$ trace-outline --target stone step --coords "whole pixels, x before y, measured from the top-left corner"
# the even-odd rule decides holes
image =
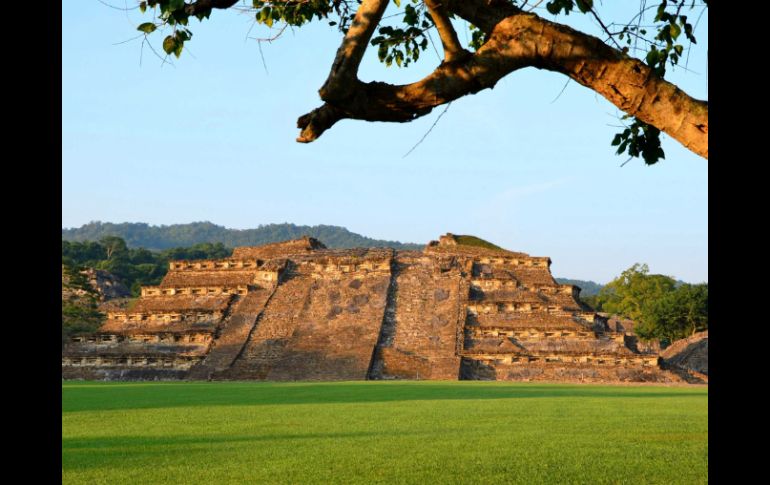
[[[189,379],[207,379],[215,372],[220,372],[229,368],[240,353],[247,341],[250,334],[270,297],[273,293],[272,289],[251,292],[242,297],[235,305],[219,336],[214,342],[205,360],[190,370]]]

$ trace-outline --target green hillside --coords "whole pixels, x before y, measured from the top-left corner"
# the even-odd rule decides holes
[[[560,284],[564,284],[575,285],[581,288],[581,297],[592,296],[598,294],[604,285],[591,281],[575,279],[561,278],[556,277],[555,280]]]
[[[307,235],[318,239],[330,248],[375,247],[390,247],[403,250],[417,250],[423,248],[424,244],[403,243],[396,241],[380,240],[367,237],[354,233],[343,227],[327,225],[304,226],[287,223],[260,225],[254,229],[231,229],[208,222],[154,226],[146,223],[112,223],[95,221],[76,228],[62,228],[62,240],[77,242],[97,241],[107,236],[117,236],[124,240],[130,248],[144,248],[152,250],[161,250],[178,247],[188,247],[205,243],[222,243],[225,247],[249,246],[260,245],[294,239]]]

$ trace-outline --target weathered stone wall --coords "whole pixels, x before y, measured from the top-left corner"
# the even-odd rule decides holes
[[[389,259],[328,261],[326,265],[308,264],[298,265],[276,291],[250,338],[241,356],[234,364],[231,371],[221,376],[231,378],[252,378],[278,380],[320,379],[324,380],[365,379],[382,322],[390,276]]]
[[[231,367],[216,376],[223,379],[252,379],[265,380],[277,361],[283,354],[283,349],[292,336],[300,317],[308,305],[313,280],[309,277],[288,276],[286,280],[279,285],[266,308],[261,315],[259,321],[251,333],[240,354]]]
[[[211,349],[202,362],[191,370],[189,378],[211,378],[215,373],[227,370],[232,364],[241,352],[258,319],[275,290],[274,286],[268,289],[259,289],[249,293],[234,303],[229,316],[223,322],[218,337],[212,344]]]
[[[460,264],[456,262],[442,265],[439,260],[414,253],[404,253],[397,256],[395,263],[395,284],[397,288],[392,305],[384,325],[392,327],[392,337],[382,342],[380,346],[382,350],[375,358],[383,360],[372,364],[378,375],[373,376],[387,379],[399,378],[414,379],[457,379],[459,375],[459,340],[462,330],[463,303],[467,300],[468,284],[462,275]]]
[[[707,380],[708,373],[708,331],[703,331],[686,338],[678,340],[665,349],[661,354],[664,365],[669,368],[677,368],[686,371],[704,375]]]
[[[107,271],[90,268],[80,272],[87,277],[89,285],[98,292],[101,301],[106,301],[118,298],[124,298],[130,296],[130,291],[119,279]]]
[[[321,242],[314,238],[309,237],[305,237],[300,239],[251,247],[238,247],[233,250],[233,259],[260,259],[265,260],[292,255],[312,253],[312,251],[327,248]]]
[[[144,298],[154,297],[159,298],[170,296],[191,296],[196,297],[201,296],[244,295],[249,292],[249,285],[238,285],[183,287],[173,287],[145,286],[141,288],[141,297]]]
[[[144,335],[134,334],[130,336],[99,334],[95,340],[68,345],[62,355],[62,377],[66,379],[127,380],[155,380],[180,379],[186,376],[193,365],[202,359],[208,350],[211,340],[211,334],[191,334]]]
[[[462,363],[462,378],[476,380],[550,381],[587,382],[591,383],[608,382],[658,382],[662,383],[683,382],[676,375],[661,370],[655,362],[644,363],[643,361],[626,363],[608,359],[595,360],[588,362],[563,362],[555,360],[551,362],[539,361],[527,361],[524,357],[512,362],[505,359],[474,359],[465,357]]]

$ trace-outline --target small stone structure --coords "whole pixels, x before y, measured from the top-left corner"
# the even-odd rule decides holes
[[[681,339],[674,342],[661,353],[661,365],[665,368],[674,371],[680,371],[685,379],[689,381],[708,381],[708,330],[704,331],[698,332],[686,338]]]
[[[605,382],[610,381],[681,382],[679,375],[661,368],[658,353],[638,348],[626,331],[579,303],[579,287],[557,284],[550,272],[550,258],[465,244],[449,233],[420,251],[397,251],[382,248],[333,250],[312,238],[235,249],[230,259],[170,262],[168,274],[158,286],[142,288],[141,297],[126,307],[108,309],[108,319],[96,334],[77,336],[62,351],[63,378],[117,379],[359,380],[364,379],[477,379]]]

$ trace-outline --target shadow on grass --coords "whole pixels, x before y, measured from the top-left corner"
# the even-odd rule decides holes
[[[301,441],[318,441],[319,445],[327,440],[335,441],[340,440],[357,439],[368,440],[388,433],[363,432],[248,435],[213,436],[209,435],[193,436],[124,436],[77,438],[62,438],[63,469],[68,470],[80,470],[108,466],[112,468],[134,468],[154,462],[161,456],[172,461],[188,462],[202,458],[210,459],[212,453],[224,452],[229,453],[233,448],[275,446],[283,442],[292,446]],[[399,435],[410,434],[418,434],[400,432]]]
[[[63,387],[62,412],[96,411],[201,406],[253,406],[294,404],[369,403],[426,400],[522,399],[531,398],[665,398],[705,398],[708,389],[696,388],[616,387],[546,384],[531,384],[440,382],[383,382],[293,383],[255,382],[212,382],[120,383],[65,383]]]

